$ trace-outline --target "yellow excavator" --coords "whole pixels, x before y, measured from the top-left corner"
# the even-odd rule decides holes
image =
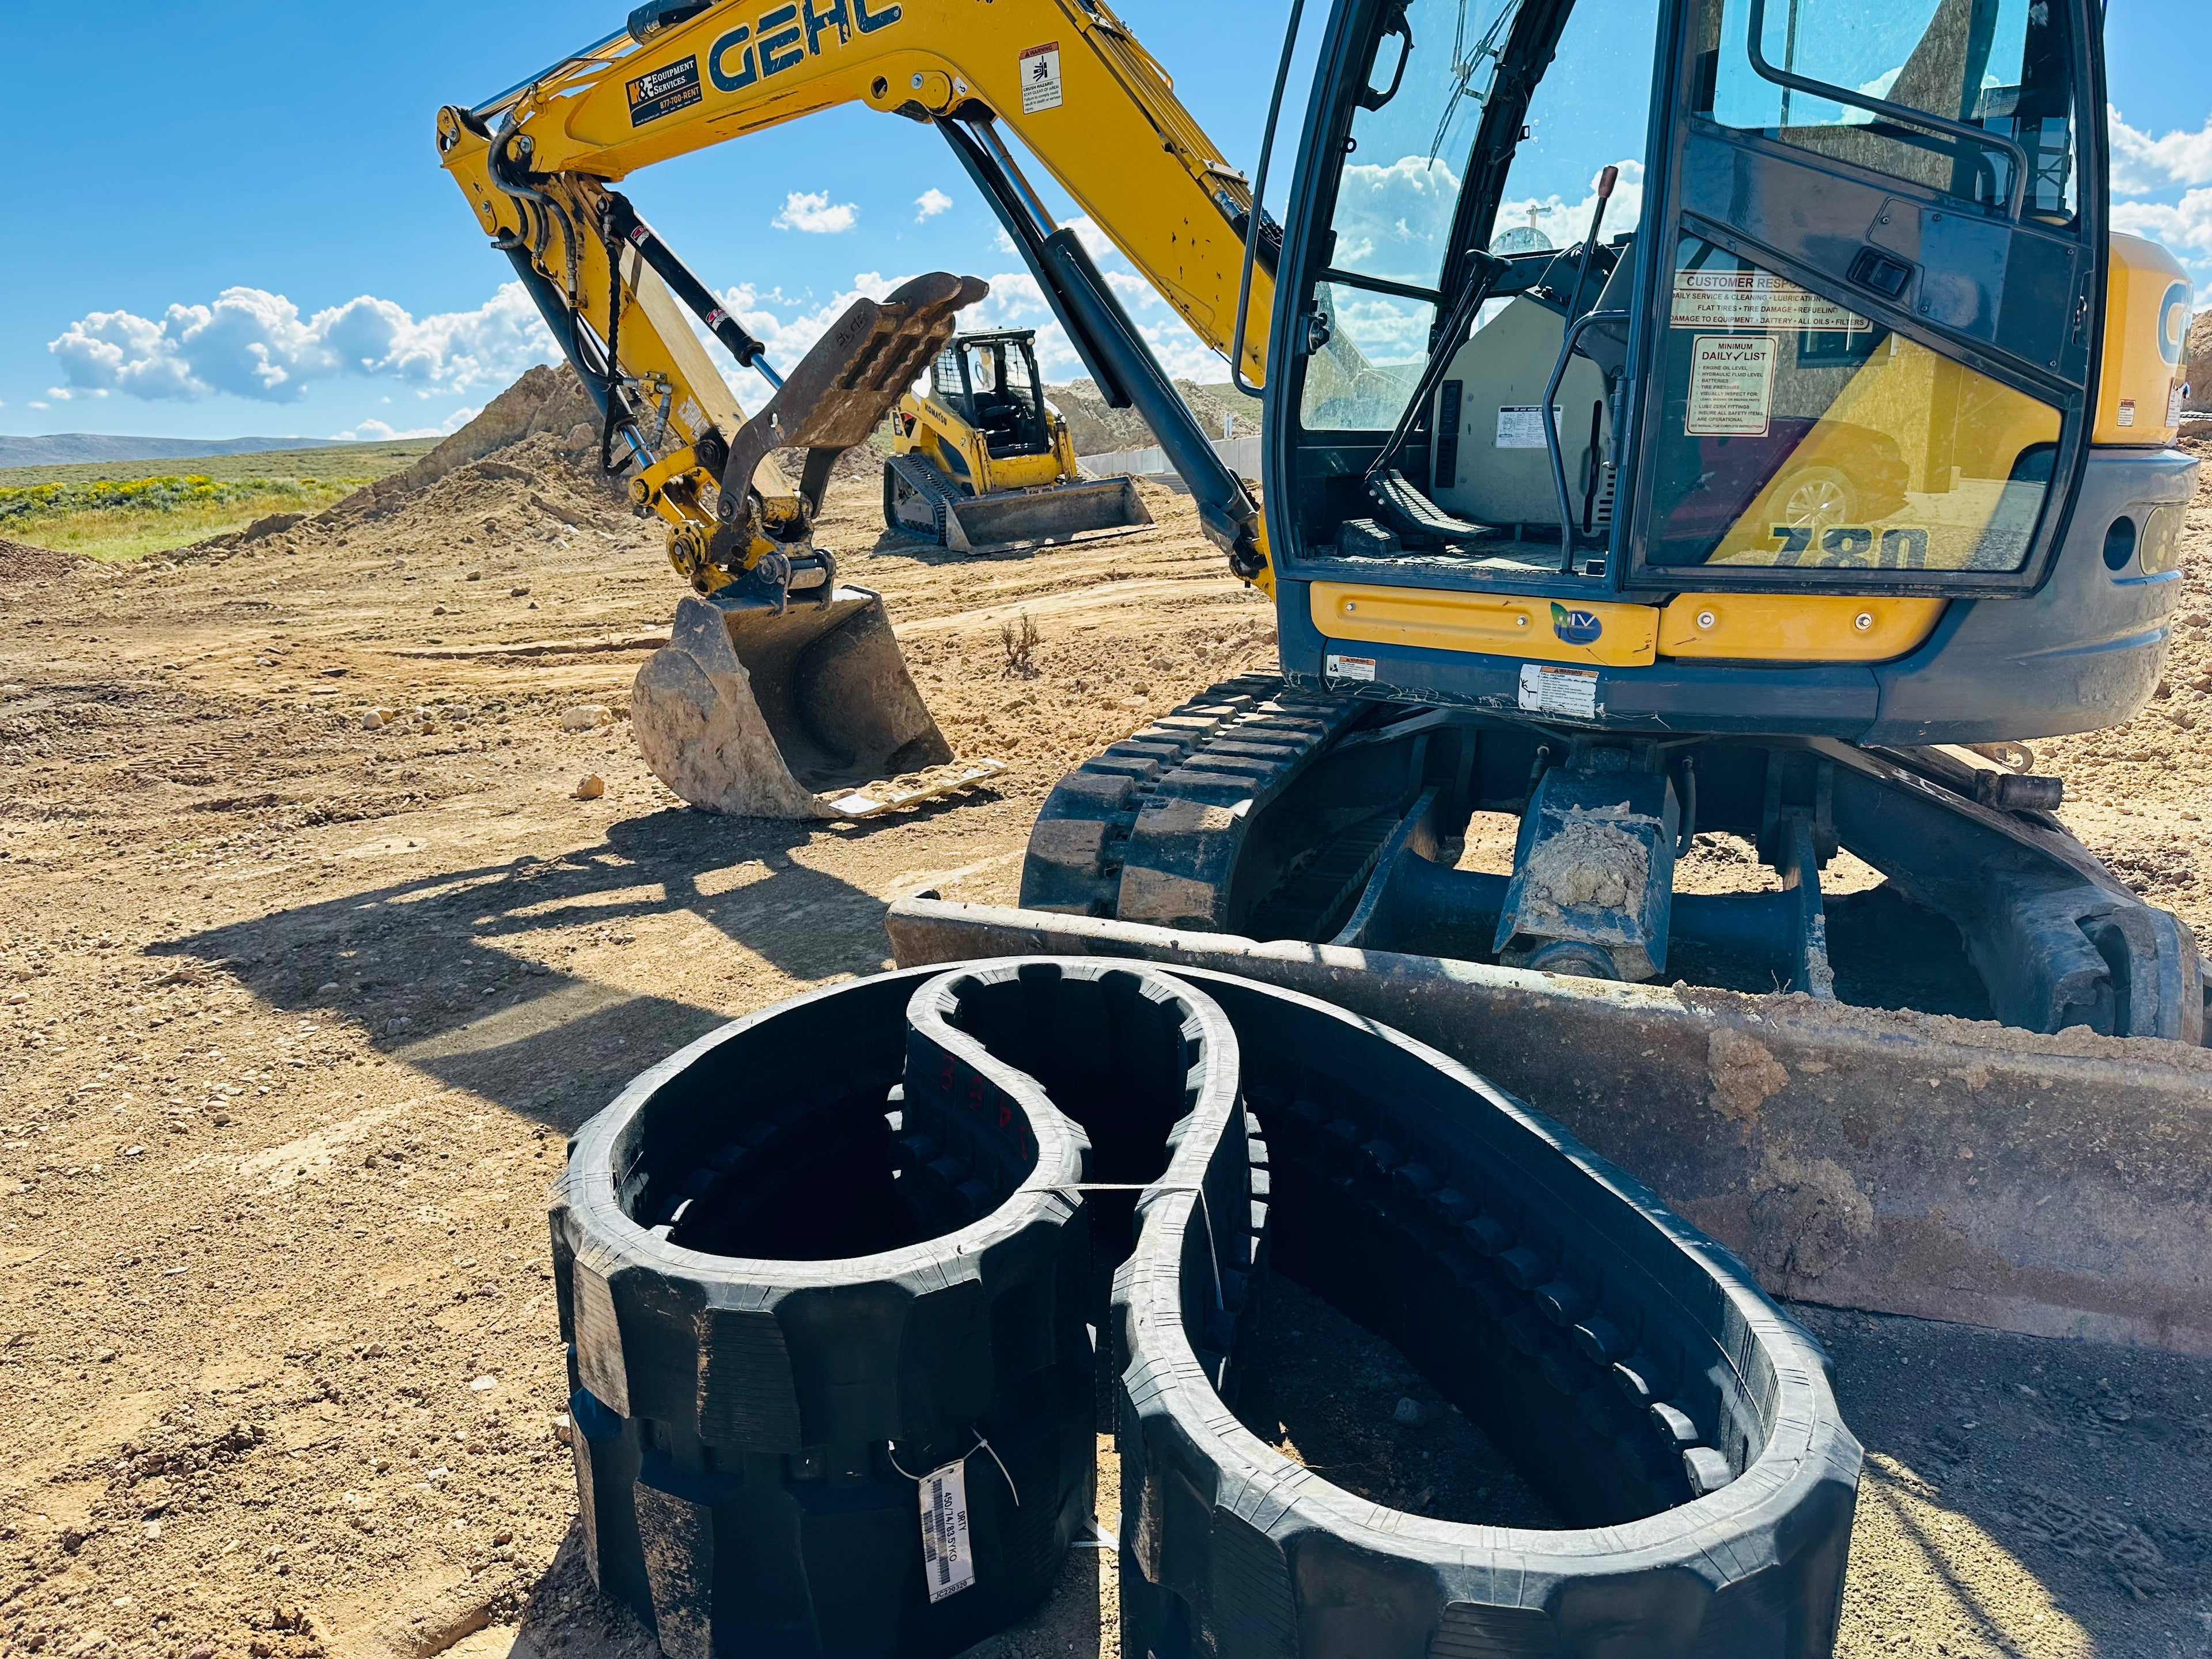
[[[933,365],[927,389],[905,396],[892,414],[893,456],[884,464],[883,510],[890,530],[963,552],[1066,540],[1087,532],[1142,527],[1153,522],[1132,479],[1125,475],[1089,480],[1079,465],[1069,428],[1047,398],[1037,368],[1032,329],[958,334]]]
[[[2170,256],[2110,225],[2100,0],[1332,0],[1279,226],[1259,208],[1304,7],[1294,3],[1256,182],[1227,163],[1176,99],[1167,76],[1098,0],[654,0],[616,34],[485,103],[439,112],[443,160],[569,353],[696,593],[640,684],[641,741],[663,779],[701,805],[805,817],[878,809],[888,772],[960,774],[902,669],[875,597],[843,586],[811,530],[831,464],[945,349],[980,283],[939,275],[854,308],[747,421],[696,342],[690,316],[749,366],[763,353],[612,188],[635,168],[843,102],[936,129],[995,211],[1108,402],[1146,417],[1235,572],[1275,599],[1281,671],[1220,685],[1064,778],[1031,835],[1022,901],[1035,909],[1632,980],[1668,978],[2195,1042],[2204,1036],[2205,980],[2188,929],[2130,890],[2067,833],[2021,738],[2116,725],[2148,700],[2166,649],[2195,462],[2174,450],[2191,284]],[[1222,464],[1072,231],[1056,227],[1005,139],[1010,131],[1266,406],[1264,497]],[[1677,894],[1676,860],[1706,832],[1741,836],[1773,872],[1765,891]],[[1868,892],[1824,896],[1822,872],[1845,849],[1887,878]],[[1482,869],[1478,830],[1512,822],[1510,869]],[[795,487],[769,464],[775,449],[808,452]]]

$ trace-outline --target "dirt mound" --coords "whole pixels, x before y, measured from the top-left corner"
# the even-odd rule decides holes
[[[0,585],[56,580],[89,561],[83,556],[0,539]]]
[[[495,398],[475,418],[407,470],[375,482],[332,507],[324,516],[331,519],[382,518],[459,468],[538,434],[550,434],[567,440],[581,426],[596,434],[599,419],[571,368],[564,364],[557,368],[535,366]]]
[[[1066,422],[1079,456],[1154,447],[1158,441],[1147,423],[1134,410],[1115,410],[1107,405],[1094,381],[1084,380],[1047,388],[1048,397]],[[1260,430],[1260,404],[1227,386],[1204,386],[1188,380],[1177,380],[1176,386],[1209,437],[1256,435]]]

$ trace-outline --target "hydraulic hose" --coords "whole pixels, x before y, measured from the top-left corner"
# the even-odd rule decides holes
[[[774,388],[781,388],[783,380],[765,361],[766,345],[746,331],[712,292],[638,215],[626,198],[611,190],[605,191],[606,226],[610,235],[618,244],[628,244],[729,351],[741,367],[754,369]]]

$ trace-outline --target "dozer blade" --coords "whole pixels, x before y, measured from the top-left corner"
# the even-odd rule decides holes
[[[679,605],[670,642],[650,659],[635,678],[631,712],[635,741],[654,775],[687,803],[716,812],[787,820],[864,817],[968,788],[1005,769],[1002,761],[957,763],[908,672],[878,594],[841,586],[827,604],[800,602],[786,609],[724,608],[707,599],[687,598]]]
[[[1066,540],[1085,532],[1149,526],[1153,521],[1132,478],[1123,477],[1022,491],[1009,491],[976,497],[955,497],[947,506],[945,545],[955,551],[975,551],[1019,543]]]

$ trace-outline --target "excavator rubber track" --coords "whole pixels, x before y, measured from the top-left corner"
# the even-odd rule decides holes
[[[1643,974],[1596,973],[1598,978],[1683,978],[1739,991],[1798,990],[1815,999],[1990,1019],[2039,1033],[2073,1029],[2197,1044],[2205,1041],[2207,986],[2194,938],[2179,919],[2135,896],[2045,808],[2004,805],[2013,794],[2045,801],[2051,781],[1994,777],[1936,750],[1871,750],[1822,739],[1711,738],[1685,745],[1705,782],[1705,817],[1690,793],[1687,828],[1668,817],[1656,966]],[[1438,777],[1455,775],[1461,799],[1484,794],[1484,763],[1468,754],[1486,742],[1505,750],[1483,806],[1536,816],[1543,787],[1571,772],[1557,735],[1454,711],[1316,696],[1258,672],[1218,684],[1064,777],[1045,802],[1028,850],[1021,890],[1023,908],[1235,936],[1412,954],[1439,960],[1548,967],[1508,952],[1534,830],[1525,822],[1516,878],[1455,867],[1465,811],[1452,822]],[[1780,875],[1779,891],[1714,894],[1668,892],[1675,837],[1699,829],[1741,834]],[[1874,890],[1824,899],[1820,871],[1848,848],[1888,878]],[[1496,774],[1526,775],[1520,800],[1498,800]],[[1617,773],[1594,782],[1601,802],[1636,787]],[[1679,772],[1656,779],[1673,814]]]

